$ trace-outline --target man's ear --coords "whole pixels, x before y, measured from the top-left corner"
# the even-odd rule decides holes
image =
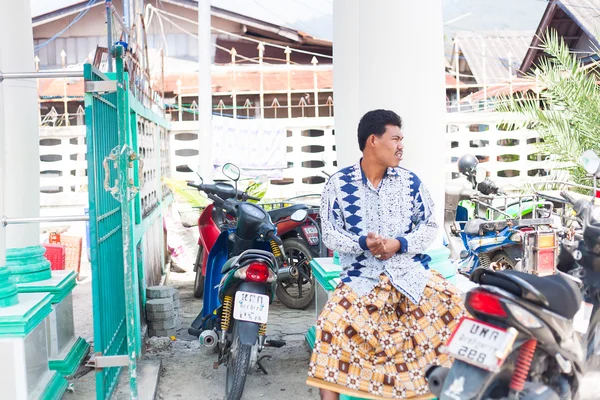
[[[376,139],[377,139],[376,135],[372,134],[368,137],[367,143],[370,145],[374,147],[375,145]]]

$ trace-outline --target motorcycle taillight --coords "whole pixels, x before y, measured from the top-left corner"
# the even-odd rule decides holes
[[[467,304],[476,312],[492,316],[504,318],[508,316],[501,303],[499,296],[483,290],[471,290],[467,296]]]
[[[251,282],[256,282],[263,283],[267,281],[269,277],[269,269],[267,265],[263,263],[257,262],[253,262],[248,265],[246,272],[246,276],[245,280]]]

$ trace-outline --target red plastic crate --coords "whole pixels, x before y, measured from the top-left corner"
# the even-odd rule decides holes
[[[65,270],[66,253],[66,249],[64,245],[60,244],[56,244],[44,243],[43,245],[46,249],[45,257],[50,261],[52,270]]]
[[[78,274],[80,273],[80,269],[82,245],[82,237],[68,236],[59,234],[52,232],[49,236],[49,242],[55,244],[59,244],[65,247],[65,269],[74,271]]]

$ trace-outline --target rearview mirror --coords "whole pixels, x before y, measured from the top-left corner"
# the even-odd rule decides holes
[[[233,181],[237,182],[240,178],[240,169],[235,165],[231,163],[228,163],[223,166],[222,171],[225,176]]]
[[[196,166],[191,166],[186,164],[185,167],[187,167],[188,170],[189,168],[189,172],[192,172],[196,174],[200,179],[203,183],[203,179],[199,171],[199,168],[195,167]],[[184,172],[188,172],[186,171],[181,171]]]
[[[600,159],[593,150],[587,150],[581,155],[580,161],[583,167],[588,174],[595,175],[600,171]]]
[[[305,210],[297,210],[291,215],[290,219],[295,222],[302,222],[307,218],[308,214],[309,213]]]
[[[477,167],[476,169],[475,176],[476,180],[478,183],[482,182],[486,179],[487,175],[487,171],[482,167]]]

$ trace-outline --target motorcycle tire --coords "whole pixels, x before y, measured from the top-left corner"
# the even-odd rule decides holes
[[[227,364],[226,381],[226,391],[225,400],[239,400],[242,396],[246,379],[249,369],[251,354],[252,350],[252,346],[247,344],[241,344],[237,327],[237,325],[234,320],[231,346]]]
[[[203,248],[199,246],[196,259],[194,267],[195,273],[194,289],[193,291],[194,297],[199,299],[203,297],[205,276],[202,273],[202,264]]]
[[[276,290],[276,296],[281,302],[289,308],[303,310],[309,307],[313,302],[315,295],[315,279],[309,267],[310,280],[309,278],[310,290],[302,297],[296,297],[287,292],[281,283],[278,284]],[[286,259],[290,253],[296,252],[302,254],[307,263],[313,259],[310,247],[302,240],[297,238],[290,238],[283,241],[283,245],[285,252]]]

